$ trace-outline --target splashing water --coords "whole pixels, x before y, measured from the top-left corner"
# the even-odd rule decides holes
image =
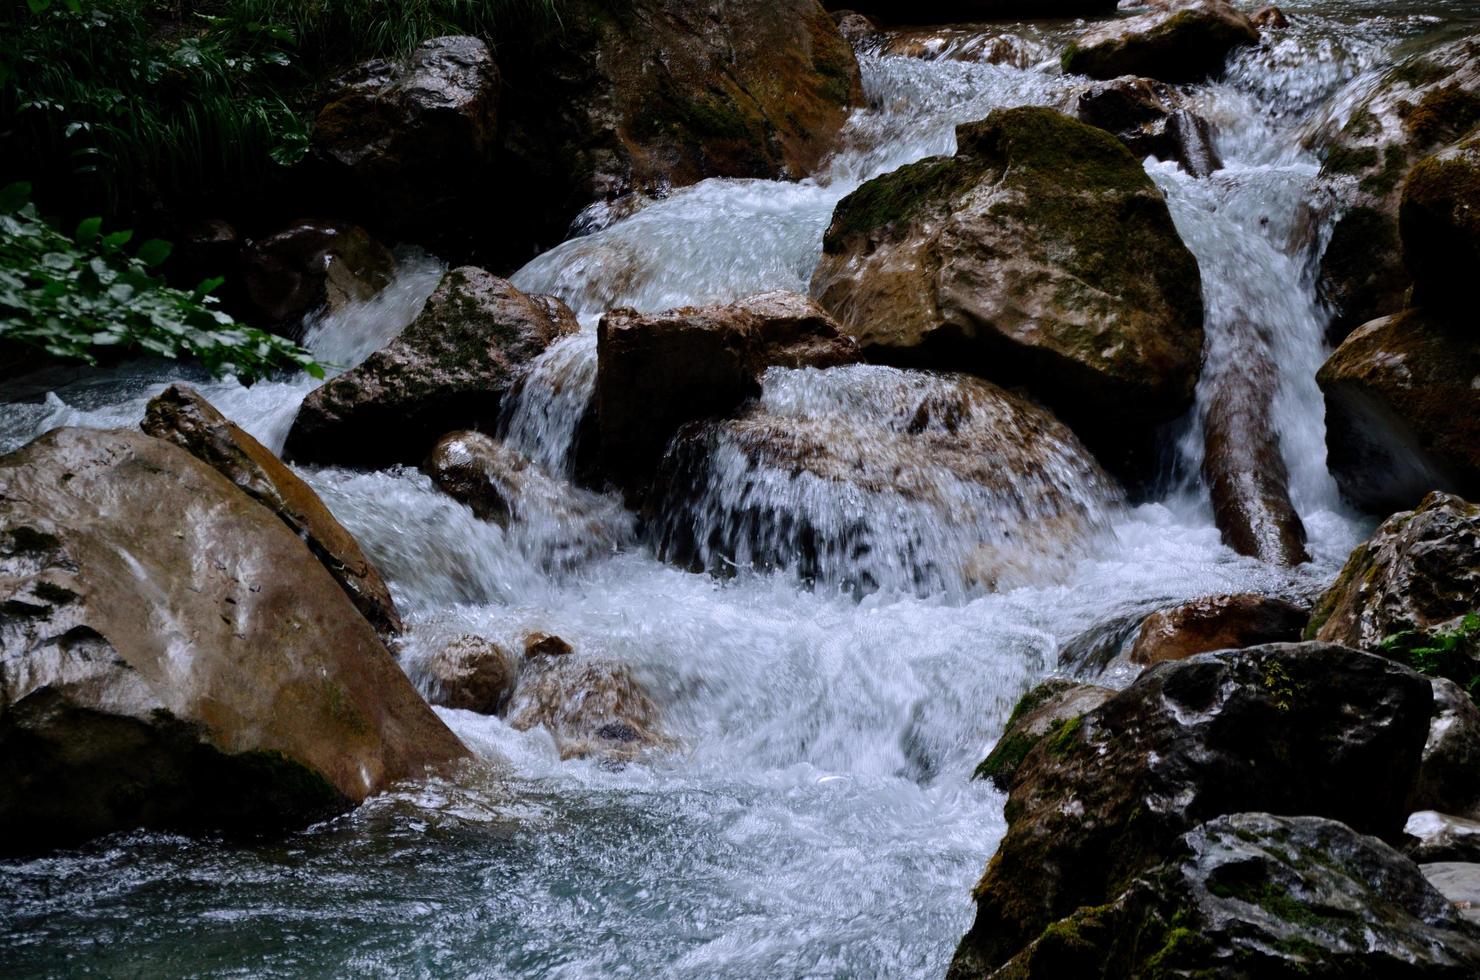
[[[147,833],[119,836],[69,854],[5,863],[0,873],[0,964],[12,975],[113,972],[521,976],[940,976],[971,916],[970,889],[1003,831],[1001,794],[969,778],[1020,694],[1055,666],[1070,639],[1159,605],[1226,591],[1308,594],[1326,582],[1363,529],[1337,507],[1321,461],[1320,407],[1311,382],[1324,324],[1307,275],[1329,219],[1301,139],[1421,25],[1407,12],[1371,16],[1331,5],[1287,8],[1296,27],[1236,61],[1226,81],[1189,90],[1216,127],[1226,170],[1200,182],[1157,162],[1147,165],[1202,266],[1209,299],[1210,371],[1226,370],[1220,330],[1241,309],[1264,326],[1281,385],[1273,414],[1316,560],[1293,572],[1235,556],[1222,546],[1197,490],[1127,510],[1101,498],[1097,476],[1072,454],[1006,485],[958,480],[913,454],[894,390],[951,383],[879,368],[770,373],[755,417],[824,427],[825,443],[925,483],[924,499],[878,491],[849,497],[837,486],[731,455],[704,484],[719,509],[742,512],[745,479],[815,522],[861,519],[873,536],[860,562],[878,587],[860,596],[804,586],[789,574],[698,575],[656,560],[617,503],[568,486],[595,377],[595,316],[616,303],[652,310],[806,285],[833,205],[864,178],[954,146],[953,126],[1004,105],[1064,104],[1081,82],[1053,69],[865,54],[868,99],[825,172],[802,184],[717,180],[686,189],[538,258],[515,277],[521,288],[558,293],[584,314],[584,329],[538,359],[499,426],[503,440],[538,466],[523,519],[506,529],[479,520],[414,471],[304,473],[387,577],[418,645],[469,632],[517,648],[527,632],[557,633],[582,655],[627,663],[648,689],[679,749],[616,771],[588,761],[563,762],[549,733],[453,710],[442,715],[475,752],[502,761],[495,775],[395,792],[344,818],[281,841],[232,846]],[[956,576],[921,576],[897,541],[918,541],[917,555],[948,563],[1039,507],[1044,490],[1087,523],[1051,577],[987,592]],[[0,439],[9,448],[56,424],[136,425],[149,394],[188,371],[156,365],[0,411]],[[275,447],[311,381],[242,386],[226,381],[202,389],[222,410]],[[402,327],[414,305],[406,294],[317,323],[313,343],[347,365]],[[1031,28],[1056,52],[1075,29]]]

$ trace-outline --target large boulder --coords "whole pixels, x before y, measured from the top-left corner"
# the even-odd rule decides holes
[[[1083,906],[1102,905],[1163,860],[1178,837],[1207,819],[1247,810],[1326,816],[1362,832],[1397,837],[1407,814],[1406,804],[1427,735],[1433,697],[1427,679],[1383,658],[1328,644],[1278,644],[1209,654],[1158,665],[1098,709],[1065,725],[1030,751],[1015,776],[1006,811],[1009,829],[977,888],[977,919],[956,953],[960,976],[986,975],[1017,955],[1048,927]]]
[[[920,161],[869,182],[838,204],[812,284],[813,292],[873,356],[983,374],[1001,383],[1028,386],[1114,464],[1120,451],[1145,441],[1151,426],[1180,416],[1192,403],[1203,347],[1201,284],[1197,263],[1180,239],[1162,196],[1133,156],[1111,135],[1044,108],[994,111],[985,121],[959,127],[957,155]]]
[[[691,424],[680,431],[662,464],[646,515],[659,555],[685,567],[727,575],[738,569],[788,569],[806,581],[861,592],[882,589],[957,594],[1055,577],[1094,548],[1121,498],[1119,489],[1067,428],[1041,407],[978,379],[859,365],[821,371],[772,371],[760,402],[737,419]]]
[[[403,60],[376,59],[360,65],[340,79],[314,124],[313,155],[325,172],[324,189],[334,198],[402,233],[425,231],[457,215],[463,197],[482,192],[492,174],[497,148],[500,77],[487,43],[475,37],[453,36],[426,39]]]
[[[354,540],[308,485],[254,438],[221,415],[207,400],[190,387],[176,384],[149,402],[142,428],[147,434],[176,444],[216,470],[280,518],[310,548],[369,622],[384,636],[395,636],[404,628],[386,584]]]
[[[603,471],[620,486],[632,492],[647,486],[673,434],[686,422],[732,414],[744,401],[761,393],[760,378],[768,367],[830,367],[857,361],[856,345],[821,307],[806,297],[787,292],[769,292],[723,306],[678,309],[653,315],[622,309],[603,316],[598,332],[598,368],[595,394]]]
[[[347,808],[396,782],[465,756],[467,751],[428,708],[339,584],[281,518],[187,451],[139,432],[58,429],[0,460],[0,785],[0,847],[11,852],[60,845],[130,826],[251,831],[300,825]]]
[[[533,256],[530,238],[546,249],[564,239],[574,218],[590,204],[632,193],[657,194],[710,177],[799,179],[810,174],[830,151],[851,110],[864,101],[856,55],[817,0],[561,0],[557,15],[541,26],[522,25],[499,40],[498,59],[506,84],[501,116],[503,185],[521,188],[517,196],[497,195],[490,247],[508,239],[508,257],[520,265]]]
[[[1466,323],[1472,336],[1476,331],[1474,277],[1480,270],[1480,130],[1458,143],[1416,164],[1403,187],[1399,217],[1405,264],[1415,283],[1414,303],[1420,307]]]
[[[1412,58],[1388,72],[1368,97],[1350,113],[1339,133],[1317,133],[1312,142],[1324,153],[1322,175],[1347,187],[1349,198],[1322,259],[1320,283],[1323,295],[1336,312],[1335,330],[1340,337],[1356,326],[1401,311],[1411,282],[1399,243],[1399,211],[1403,179],[1418,160],[1455,142],[1480,124],[1480,40],[1472,38],[1451,42]]]
[[[1164,862],[1104,904],[1081,909],[1047,928],[1030,946],[992,976],[1017,980],[1055,980],[1066,977],[1152,977],[1365,978],[1458,978],[1472,976],[1480,966],[1480,934],[1430,881],[1434,878],[1377,838],[1364,836],[1339,823],[1315,817],[1241,813],[1210,820],[1179,839]],[[958,957],[949,975],[955,980],[986,975]]]
[[[1432,810],[1480,819],[1480,708],[1468,692],[1448,678],[1432,678],[1435,704],[1418,776],[1408,808],[1415,811]]]
[[[1351,333],[1316,375],[1326,400],[1328,464],[1344,494],[1356,505],[1379,513],[1412,506],[1431,490],[1444,490],[1480,499],[1480,360],[1480,335],[1472,329],[1473,318],[1444,318],[1422,310],[1411,309],[1367,323]]]
[[[1201,653],[1299,640],[1310,615],[1305,609],[1279,598],[1254,594],[1209,596],[1152,614],[1141,625],[1128,656],[1132,663],[1149,666],[1166,661],[1181,660]]]
[[[504,395],[519,378],[524,368],[555,340],[579,327],[572,313],[555,299],[524,294],[510,283],[474,267],[463,267],[448,272],[417,318],[388,345],[357,366],[312,392],[304,401],[288,437],[285,452],[289,458],[304,462],[375,466],[420,462],[439,437],[451,430],[495,426]]]
[[[1415,633],[1431,636],[1456,628],[1465,616],[1480,610],[1480,507],[1448,494],[1436,493],[1427,497],[1415,511],[1396,514],[1381,525],[1368,542],[1356,547],[1331,588],[1316,603],[1307,632],[1307,637],[1374,651],[1396,634]]]
[[[389,284],[397,266],[393,254],[359,226],[327,221],[301,220],[272,235],[246,243],[234,258],[240,270],[243,297],[252,316],[291,336],[296,336],[306,315],[339,309],[348,303],[370,299]],[[211,275],[227,271],[231,266],[218,266]]]
[[[1093,84],[1077,95],[1074,102],[1075,114],[1081,121],[1114,134],[1136,157],[1155,156],[1162,160],[1175,160],[1192,176],[1205,177],[1224,166],[1213,143],[1212,128],[1206,119],[1187,108],[1185,97],[1173,86],[1145,78],[1127,76]]]
[[[1222,73],[1230,53],[1241,46],[1259,43],[1258,31],[1248,17],[1223,0],[1158,0],[1147,13],[1098,25],[1071,43],[1062,59],[1065,71],[1104,80],[1124,75],[1144,76],[1167,82],[1196,82]]]

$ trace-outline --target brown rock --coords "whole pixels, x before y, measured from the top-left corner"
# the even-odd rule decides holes
[[[1448,494],[1433,493],[1414,511],[1394,515],[1381,525],[1370,540],[1355,549],[1332,587],[1316,602],[1306,636],[1368,650],[1377,650],[1384,640],[1398,633],[1414,631],[1430,634],[1446,630],[1468,614],[1480,609],[1480,507]]]
[[[1094,84],[1076,97],[1076,115],[1081,121],[1112,133],[1137,157],[1152,155],[1163,160],[1176,160],[1190,175],[1203,177],[1223,167],[1213,143],[1211,127],[1206,120],[1181,105],[1183,98],[1173,86],[1145,78],[1123,77]]]
[[[147,434],[176,444],[217,471],[279,517],[311,549],[369,622],[385,637],[402,633],[403,625],[384,581],[347,530],[336,520],[314,491],[259,442],[228,420],[192,388],[175,384],[150,402],[142,427]]]
[[[503,397],[527,365],[575,322],[567,310],[552,316],[548,311],[557,300],[531,298],[506,281],[479,269],[465,266],[448,272],[418,317],[395,340],[359,365],[311,393],[305,400],[289,435],[285,455],[304,462],[375,466],[420,462],[438,438],[450,430],[495,426]]]
[[[528,661],[508,713],[510,725],[521,732],[542,725],[555,739],[563,759],[599,756],[618,761],[630,760],[650,749],[667,747],[672,743],[659,732],[657,708],[648,692],[625,664],[580,660],[565,655]]]
[[[1279,7],[1271,5],[1261,8],[1250,16],[1251,22],[1262,31],[1287,28],[1289,24],[1288,18]]]
[[[172,444],[137,432],[58,429],[0,461],[0,785],[0,840],[9,852],[63,844],[131,826],[249,831],[301,825],[342,810],[395,783],[468,754],[429,709],[339,585],[284,522],[205,463]]]
[[[443,437],[434,448],[422,467],[442,491],[470,507],[479,518],[507,527],[512,515],[512,498],[517,494],[520,473],[531,465],[528,459],[494,439],[478,432],[456,432]]]
[[[388,285],[397,265],[394,256],[362,228],[348,224],[303,219],[266,238],[247,243],[240,256],[240,267],[246,298],[258,316],[294,336],[306,316],[317,312],[337,309],[350,302],[368,300]]]
[[[1359,506],[1378,513],[1414,506],[1428,491],[1443,490],[1480,498],[1480,352],[1480,337],[1462,321],[1445,319],[1421,310],[1409,310],[1368,323],[1351,333],[1316,375],[1326,400],[1328,465],[1346,497]]]
[[[526,659],[532,660],[542,657],[562,657],[571,655],[574,651],[571,645],[560,637],[543,633],[532,633],[525,637],[524,646]]]
[[[489,715],[500,715],[514,692],[518,676],[518,666],[513,656],[496,644],[480,637],[468,635],[460,637],[443,647],[423,664],[429,701],[437,705]]]
[[[873,357],[981,374],[1005,385],[1027,385],[1113,465],[1149,441],[1152,426],[1180,416],[1192,403],[1203,347],[1201,287],[1197,263],[1177,234],[1163,198],[1133,156],[1110,135],[1045,108],[998,109],[986,121],[958,127],[956,157],[923,160],[866,183],[837,206],[812,285],[813,292]]]
[[[1101,16],[1113,14],[1116,8],[1115,0],[840,0],[838,4],[828,3],[827,7],[844,6],[877,17],[887,23],[913,25],[976,22],[998,19],[1051,19]]]
[[[682,308],[651,316],[618,309],[604,316],[599,328],[596,397],[603,470],[629,493],[641,490],[650,480],[672,435],[686,422],[729,415],[747,399],[760,393],[760,377],[768,367],[829,367],[852,362],[858,357],[855,345],[824,310],[805,296],[771,291],[725,306]]]
[[[1144,76],[1168,82],[1196,82],[1222,73],[1229,54],[1239,46],[1258,43],[1258,33],[1250,19],[1222,0],[1168,0],[1154,4],[1150,12],[1134,17],[1109,21],[1090,30],[1072,43],[1063,58],[1065,71],[1105,80],[1124,75]]]
[[[1308,613],[1300,607],[1281,599],[1251,594],[1238,594],[1207,597],[1152,614],[1144,622],[1130,652],[1130,662],[1142,665],[1181,660],[1200,653],[1299,640],[1308,619]]]

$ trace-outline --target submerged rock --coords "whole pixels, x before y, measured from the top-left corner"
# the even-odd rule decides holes
[[[398,635],[404,628],[386,584],[346,529],[336,520],[314,491],[259,442],[224,417],[197,392],[186,386],[175,384],[150,402],[141,428],[149,435],[174,443],[213,468],[276,515],[311,549],[369,622],[384,636]]]
[[[625,664],[560,656],[528,660],[508,712],[509,724],[521,731],[543,726],[554,738],[563,759],[596,756],[615,761],[629,761],[651,750],[665,748],[673,744],[659,730],[658,710],[646,688]]]
[[[1071,43],[1062,60],[1065,71],[1105,80],[1124,75],[1144,76],[1167,82],[1196,82],[1222,73],[1230,53],[1240,46],[1259,43],[1258,31],[1248,17],[1222,0],[1160,0],[1145,14],[1100,24]]]
[[[531,464],[530,460],[497,440],[478,432],[466,431],[452,433],[442,438],[422,465],[423,470],[444,493],[469,506],[479,518],[507,527],[511,518],[512,498],[517,495],[521,475]]]
[[[471,36],[447,36],[422,41],[403,61],[376,59],[360,65],[337,82],[337,88],[318,115],[313,132],[313,153],[326,169],[325,191],[340,201],[350,202],[402,233],[423,231],[455,215],[462,197],[482,193],[496,156],[500,76],[487,43]]]
[[[1112,689],[1060,679],[1052,679],[1039,685],[1022,697],[1008,719],[1003,734],[986,758],[975,771],[975,779],[990,779],[999,790],[1010,791],[1015,773],[1030,750],[1051,733],[1056,734],[1066,729],[1067,724],[1101,705],[1116,693]]]
[[[780,567],[821,586],[864,592],[880,589],[957,595],[1056,576],[1095,545],[1120,499],[1119,490],[1069,430],[1040,407],[978,379],[855,365],[826,371],[772,369],[759,404],[738,419],[690,425],[681,431],[663,462],[647,516],[659,555],[682,566],[719,573]]]
[[[1469,38],[1439,46],[1390,70],[1370,95],[1351,113],[1340,132],[1316,134],[1312,143],[1324,152],[1323,175],[1346,186],[1350,198],[1334,228],[1321,264],[1321,292],[1338,315],[1332,328],[1342,337],[1355,326],[1401,311],[1412,281],[1404,265],[1399,236],[1399,210],[1403,179],[1418,160],[1458,140],[1480,124],[1480,39]]]
[[[576,323],[572,314],[556,299],[526,295],[506,281],[477,268],[465,267],[449,271],[415,320],[388,345],[357,366],[312,392],[304,401],[287,440],[285,455],[302,462],[374,466],[420,462],[439,437],[452,430],[495,425],[503,398],[527,364]]]
[[[1135,158],[1109,134],[1044,108],[997,110],[984,121],[959,127],[956,157],[927,159],[868,182],[837,205],[811,288],[866,351],[877,357],[981,374],[1004,384],[1025,384],[1045,400],[1094,447],[1118,463],[1121,453],[1148,441],[1150,427],[1181,415],[1191,405],[1203,347],[1201,286],[1196,262],[1175,231],[1165,201]]]
[[[526,636],[524,640],[525,658],[531,660],[543,657],[559,657],[568,656],[574,653],[573,647],[569,643],[558,636],[542,633],[533,633]]]
[[[1420,869],[1380,840],[1364,836],[1339,823],[1315,817],[1241,813],[1210,820],[1177,840],[1167,861],[1134,882],[1106,904],[1083,908],[1052,926],[992,977],[1050,980],[1066,977],[1217,977],[1456,978],[1471,976],[1480,965],[1480,935],[1430,882],[1438,876],[1430,869]],[[960,979],[985,975],[959,956],[949,976]]]
[[[422,667],[430,702],[437,705],[489,715],[501,714],[512,696],[518,679],[519,667],[514,657],[500,646],[483,638],[469,635],[461,637],[447,644],[426,660]]]
[[[1223,167],[1214,145],[1212,129],[1207,120],[1184,107],[1176,89],[1150,79],[1128,76],[1097,83],[1078,95],[1075,101],[1076,116],[1083,122],[1112,133],[1135,155],[1176,161],[1192,176],[1203,177]]]
[[[301,220],[270,236],[247,243],[237,255],[245,298],[256,315],[289,335],[296,335],[305,317],[316,312],[337,310],[349,303],[368,300],[388,286],[397,267],[394,255],[359,226],[334,222]]]
[[[1156,666],[1093,712],[1061,725],[1027,754],[1015,777],[1006,810],[1009,829],[977,888],[977,919],[958,950],[953,976],[985,976],[1017,956],[1054,923],[1081,908],[1112,901],[1138,878],[1163,861],[1178,837],[1205,820],[1248,809],[1329,817],[1361,831],[1397,837],[1425,741],[1433,697],[1427,679],[1386,659],[1327,644],[1280,644],[1207,654]]]
[[[1142,624],[1129,654],[1130,662],[1148,666],[1167,661],[1182,660],[1200,653],[1299,640],[1309,617],[1307,611],[1285,600],[1254,594],[1237,594],[1206,597],[1150,615]]]
[[[135,432],[57,429],[0,461],[0,785],[0,847],[12,852],[65,844],[130,827],[250,831],[299,826],[347,808],[396,782],[465,756],[466,750],[429,709],[336,581],[282,520],[205,463],[170,443]]]
[[[1354,550],[1334,584],[1316,603],[1306,635],[1312,638],[1374,651],[1395,634],[1414,633],[1430,636],[1455,628],[1465,616],[1480,609],[1480,507],[1451,495],[1437,493],[1429,495],[1416,510],[1394,515],[1379,527],[1371,539]]]
[[[768,367],[829,367],[857,361],[856,346],[822,308],[806,297],[786,292],[769,292],[724,306],[686,307],[659,314],[640,314],[631,310],[615,310],[603,317],[599,327],[596,401],[603,471],[631,493],[648,485],[673,434],[686,422],[730,415],[748,399],[760,394],[760,377]]]
[[[1329,467],[1346,497],[1359,506],[1379,513],[1412,506],[1431,490],[1444,490],[1480,498],[1480,385],[1480,338],[1467,321],[1441,319],[1419,310],[1409,310],[1365,324],[1350,334],[1316,375],[1326,400]]]

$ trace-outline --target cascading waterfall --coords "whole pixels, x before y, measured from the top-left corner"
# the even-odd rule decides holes
[[[1044,473],[968,481],[920,447],[899,397],[915,406],[957,382],[883,368],[770,372],[752,415],[715,435],[731,449],[713,456],[685,528],[723,529],[761,504],[844,530],[812,588],[788,574],[703,575],[658,560],[618,501],[570,485],[595,376],[595,319],[612,305],[648,310],[729,300],[768,288],[805,290],[834,204],[863,180],[923,156],[954,151],[954,125],[1010,104],[1063,105],[1081,82],[1061,75],[1054,58],[1075,27],[1005,25],[935,47],[933,58],[864,53],[867,98],[823,173],[800,184],[711,179],[541,255],[514,277],[521,289],[562,295],[583,318],[583,329],[539,358],[500,421],[499,436],[536,467],[510,528],[480,521],[414,470],[304,472],[385,575],[409,624],[405,660],[467,632],[518,648],[528,632],[558,633],[582,656],[626,663],[651,692],[676,749],[622,769],[562,759],[547,731],[516,732],[500,719],[447,710],[442,716],[497,771],[410,789],[283,842],[236,846],[139,833],[72,853],[6,865],[0,877],[0,936],[23,969],[215,973],[240,962],[244,922],[260,972],[524,976],[940,976],[970,917],[969,891],[1003,830],[1000,793],[969,778],[1021,694],[1056,665],[1070,639],[1156,605],[1221,592],[1307,593],[1325,582],[1363,529],[1341,511],[1323,464],[1320,399],[1311,380],[1322,353],[1323,318],[1309,276],[1331,213],[1300,138],[1347,105],[1366,72],[1424,26],[1416,19],[1295,8],[1292,29],[1237,60],[1225,81],[1188,90],[1215,127],[1226,169],[1197,181],[1166,164],[1148,164],[1203,271],[1209,311],[1209,384],[1229,369],[1237,325],[1252,322],[1277,381],[1270,411],[1315,561],[1292,571],[1235,555],[1221,545],[1203,494],[1191,486],[1163,501],[1122,508],[1080,456],[1049,438]],[[0,412],[0,448],[9,449],[56,425],[137,425],[147,399],[173,379],[192,380],[226,414],[276,448],[313,381],[208,382],[174,366],[145,365]],[[417,259],[389,295],[313,324],[309,342],[331,364],[353,364],[412,318],[436,277]],[[745,436],[777,417],[816,428],[819,441],[919,484],[920,492],[826,481],[746,452]],[[1002,575],[994,592],[967,575],[966,553],[1036,519],[1074,523],[1048,574]],[[1043,45],[1049,57],[1029,66],[961,60],[1007,32]],[[993,410],[983,404],[956,421],[996,451]],[[1187,441],[1188,471],[1198,471],[1202,438]]]

